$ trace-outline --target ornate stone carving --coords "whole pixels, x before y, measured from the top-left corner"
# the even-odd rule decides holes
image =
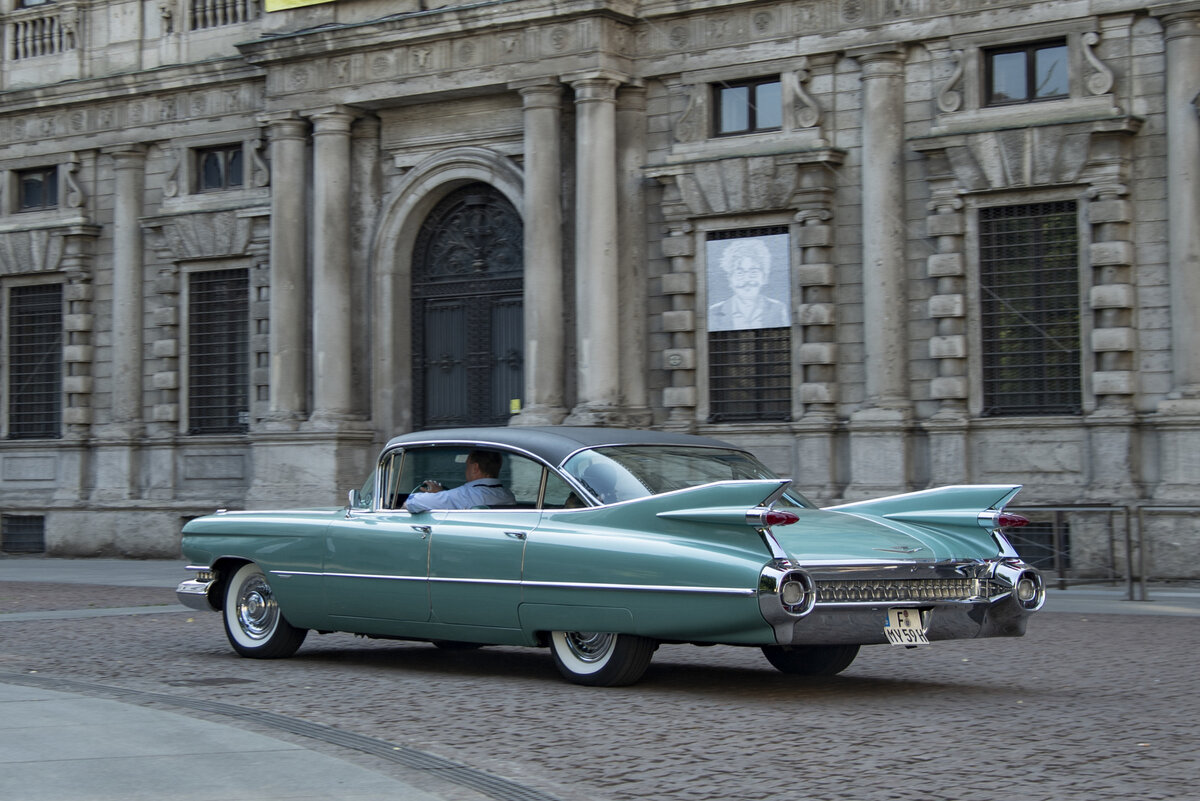
[[[266,145],[262,138],[257,137],[249,141],[249,147],[251,162],[251,186],[258,188],[269,186],[271,182],[270,166],[264,155]]]
[[[942,112],[951,113],[960,110],[963,100],[962,93],[957,88],[963,77],[965,65],[964,53],[960,50],[956,50],[951,53],[951,57],[955,60],[955,67],[949,79],[939,92],[937,100],[938,107]]]
[[[1112,89],[1114,82],[1114,76],[1113,71],[1101,62],[1094,51],[1095,46],[1102,40],[1096,32],[1088,32],[1081,37],[1083,55],[1094,71],[1086,80],[1086,86],[1089,92],[1094,95],[1100,95],[1108,93]]]
[[[78,154],[72,153],[65,165],[65,174],[66,192],[65,203],[68,208],[77,209],[82,208],[86,200],[84,191],[78,180],[78,174],[81,166]]]
[[[705,138],[707,131],[707,105],[705,87],[701,86],[690,86],[686,88],[688,95],[688,103],[683,113],[676,122],[674,130],[674,137],[676,141],[682,143],[699,141]]]

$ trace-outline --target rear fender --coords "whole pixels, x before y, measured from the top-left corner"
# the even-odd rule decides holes
[[[1021,489],[1023,485],[953,485],[827,507],[823,510],[882,518],[899,523],[921,526],[974,539],[978,538],[982,530],[992,534],[993,541],[1000,547],[1002,554],[1015,556],[1015,552],[999,532],[998,515]]]

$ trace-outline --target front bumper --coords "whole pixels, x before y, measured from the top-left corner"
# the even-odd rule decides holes
[[[925,635],[930,641],[1023,635],[1029,615],[1041,608],[1045,600],[1044,586],[1037,571],[1017,559],[998,559],[964,562],[800,566],[792,563],[776,563],[765,568],[760,584],[759,603],[764,617],[774,630],[777,643],[785,645],[816,644],[886,644],[885,627],[889,608],[921,609]],[[807,602],[795,603],[795,586],[810,587]],[[793,593],[788,597],[783,587],[793,581]]]
[[[214,576],[207,567],[194,567],[188,566],[188,570],[198,571],[196,578],[182,581],[176,589],[177,600],[184,606],[199,611],[220,611],[218,607],[213,604],[210,598],[210,591],[216,582]]]

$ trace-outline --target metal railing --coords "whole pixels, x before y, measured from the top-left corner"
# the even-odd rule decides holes
[[[1150,601],[1147,585],[1151,578],[1151,558],[1155,537],[1153,529],[1148,530],[1148,517],[1167,515],[1192,515],[1200,519],[1200,506],[1177,504],[1148,504],[1083,505],[1013,505],[1010,510],[1030,518],[1032,523],[1049,522],[1049,543],[1041,543],[1021,533],[1026,529],[1010,529],[1007,533],[1020,554],[1042,570],[1048,580],[1064,590],[1071,586],[1100,583],[1123,583],[1127,601]],[[1103,515],[1106,521],[1107,541],[1096,542],[1093,529],[1089,527],[1085,538],[1077,521],[1072,528],[1072,518],[1080,515]],[[1106,559],[1096,561],[1095,554],[1106,550]],[[1092,558],[1079,559],[1081,550]],[[1039,556],[1039,549],[1049,552]]]

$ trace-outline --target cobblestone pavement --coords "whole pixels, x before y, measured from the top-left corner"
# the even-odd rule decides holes
[[[266,661],[239,659],[227,646],[218,615],[182,610],[176,613],[40,620],[0,619],[0,674],[31,674],[239,705],[352,732],[446,758],[567,801],[747,799],[779,794],[792,799],[875,801],[958,800],[1085,801],[1200,798],[1200,670],[1200,619],[1044,612],[1032,620],[1026,638],[937,644],[916,651],[872,646],[839,678],[790,678],[773,670],[755,648],[663,646],[642,683],[630,688],[590,689],[564,683],[544,650],[499,647],[455,652],[414,644],[312,634],[292,660]],[[0,612],[170,603],[161,591],[0,582]]]

